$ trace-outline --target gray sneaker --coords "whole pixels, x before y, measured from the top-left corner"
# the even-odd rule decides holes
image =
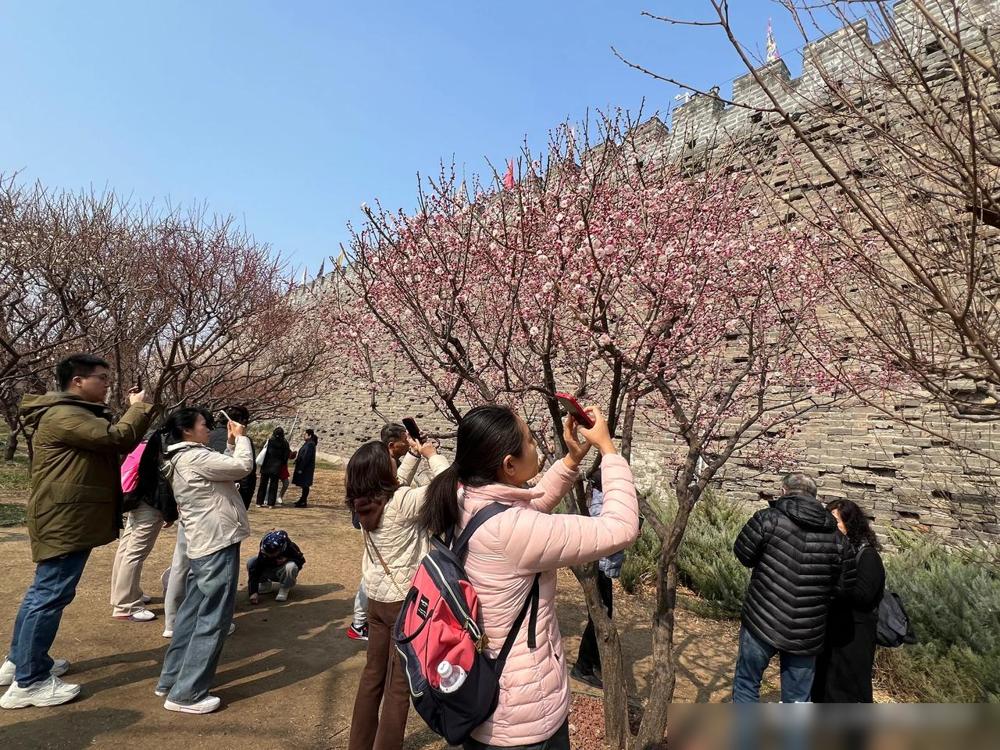
[[[16,682],[11,685],[0,700],[0,708],[9,709],[15,709],[33,706],[53,706],[66,703],[76,698],[80,694],[81,686],[63,682],[57,677],[51,675],[48,679],[23,688],[18,686]]]

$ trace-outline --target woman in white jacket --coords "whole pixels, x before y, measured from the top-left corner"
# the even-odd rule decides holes
[[[166,424],[173,444],[168,447],[164,469],[170,479],[186,540],[190,567],[184,600],[177,614],[172,638],[155,692],[166,699],[164,706],[167,710],[199,714],[211,712],[220,706],[220,698],[208,694],[232,619],[240,566],[239,545],[250,533],[247,511],[234,483],[252,471],[254,459],[250,440],[244,434],[244,426],[232,421],[228,422],[228,447],[225,454],[216,453],[208,445],[212,418],[205,410],[186,408],[173,413]]]
[[[363,581],[368,597],[368,616],[369,634],[366,664],[358,686],[349,739],[349,750],[399,750],[402,745],[409,706],[409,691],[404,671],[400,667],[390,635],[417,568],[429,547],[429,536],[415,524],[424,500],[426,487],[411,487],[421,456],[428,459],[432,475],[438,475],[447,469],[448,461],[438,454],[431,443],[420,444],[409,438],[410,450],[398,468],[385,445],[380,442],[370,442],[358,449],[348,463],[345,479],[348,506],[357,513],[364,534]]]

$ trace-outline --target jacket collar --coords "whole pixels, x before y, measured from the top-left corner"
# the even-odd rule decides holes
[[[499,502],[504,504],[515,505],[527,504],[544,496],[544,490],[537,487],[525,488],[495,483],[479,487],[462,487],[460,491],[464,500],[479,503]]]
[[[169,445],[165,450],[166,453],[172,453],[181,449],[192,448],[201,448],[210,449],[208,445],[193,441],[181,441]]]

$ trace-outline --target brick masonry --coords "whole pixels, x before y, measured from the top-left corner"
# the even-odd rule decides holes
[[[953,544],[980,539],[1000,540],[997,494],[1000,483],[1000,424],[957,422],[928,400],[916,398],[887,404],[889,412],[944,435],[954,436],[991,458],[955,451],[928,432],[862,405],[816,411],[793,439],[802,469],[817,479],[823,498],[846,497],[862,505],[883,533],[892,526],[936,534]],[[318,429],[322,455],[341,460],[366,440],[376,437],[384,422],[414,415],[425,430],[442,435],[445,452],[452,450],[452,426],[438,416],[421,381],[389,362],[383,364],[385,389],[373,407],[371,391],[362,383],[330,382],[325,396],[300,408],[300,425]],[[751,110],[725,105],[717,98],[701,95],[674,110],[671,130],[655,117],[638,127],[631,142],[638,158],[648,162],[671,162],[695,169],[718,144],[725,142],[760,143],[790,142],[777,125],[754,117]],[[758,71],[763,77],[780,82],[786,105],[794,111],[797,102],[815,98],[830,77],[848,76],[860,34],[867,36],[867,29],[862,22],[806,46],[802,76],[793,81],[783,61],[772,62]],[[670,482],[676,467],[674,447],[669,437],[637,421],[633,463],[641,483]],[[776,494],[779,475],[763,473],[734,457],[720,481],[729,498],[756,504]],[[913,7],[905,0],[894,5],[897,23],[928,70],[948,71],[943,52],[930,51],[927,32],[913,23]],[[985,33],[996,43],[1000,6],[996,0],[968,0],[966,8],[975,25],[965,33]],[[764,104],[764,93],[750,74],[734,80],[732,98],[736,103]],[[775,147],[768,170],[779,180],[790,155]],[[827,186],[806,180],[788,186],[789,191],[823,190]],[[302,294],[324,294],[324,278],[317,278],[302,289]]]

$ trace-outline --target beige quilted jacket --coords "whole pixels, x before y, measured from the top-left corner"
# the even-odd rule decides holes
[[[408,453],[399,466],[398,478],[402,485],[385,506],[379,529],[365,534],[366,540],[362,563],[363,578],[368,597],[380,602],[387,603],[402,601],[406,596],[419,563],[428,551],[429,543],[426,533],[416,526],[416,518],[425,498],[426,486],[417,487],[411,486],[421,460]],[[436,454],[428,460],[431,473],[435,476],[446,470],[450,464],[445,457]],[[388,576],[382,564],[383,560],[389,571]]]

